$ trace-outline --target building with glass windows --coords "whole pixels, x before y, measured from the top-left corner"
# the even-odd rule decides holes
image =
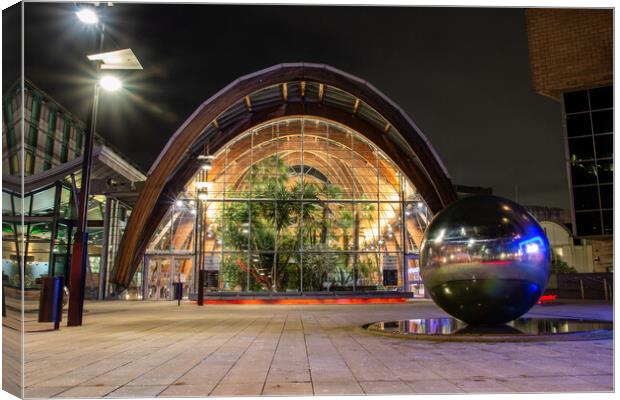
[[[536,92],[560,102],[565,138],[566,164],[571,207],[573,235],[592,241],[595,272],[613,271],[613,56],[613,9],[529,9],[525,11],[529,48],[530,67],[533,87]]]
[[[185,296],[194,297],[198,291],[200,273],[207,293],[340,293],[389,291],[424,296],[418,265],[418,250],[424,229],[434,214],[457,197],[446,171],[428,141],[403,111],[368,83],[324,64],[281,64],[240,78],[202,104],[171,138],[151,168],[127,226],[111,278],[119,293],[128,288],[131,295],[148,299],[170,299],[175,295],[173,282],[185,281]],[[140,288],[131,282],[145,282]]]
[[[38,296],[38,278],[49,275],[53,276],[62,275],[68,283],[70,256],[76,216],[76,202],[79,189],[85,124],[26,79],[23,92],[20,84],[15,84],[3,97],[4,121],[3,125],[2,228],[2,268],[5,288],[19,288],[23,277],[26,299]],[[106,284],[116,250],[136,197],[135,183],[145,180],[145,175],[119,152],[97,135],[93,155],[92,183],[88,214],[89,253],[86,283],[86,298],[105,298]],[[20,269],[20,260],[24,260],[24,267]],[[24,133],[23,144],[21,139],[22,129]],[[21,242],[22,232],[24,240],[23,247]]]

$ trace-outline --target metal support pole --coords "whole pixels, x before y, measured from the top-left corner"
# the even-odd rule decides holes
[[[55,276],[55,267],[56,261],[55,252],[57,231],[60,208],[59,206],[60,204],[62,185],[57,183],[55,186],[54,207],[53,222],[52,220],[50,243],[50,250],[48,274],[51,277]]]
[[[580,285],[581,298],[582,300],[585,299],[584,293],[584,289],[583,280],[581,279],[579,279]]]
[[[108,269],[108,260],[111,252],[110,239],[110,232],[111,228],[110,219],[112,212],[112,203],[113,199],[108,196],[106,196],[105,210],[103,228],[103,236],[102,251],[99,276],[98,295],[98,300],[105,300]]]
[[[403,269],[403,292],[409,292],[409,268],[407,254],[407,245],[405,211],[406,203],[405,194],[403,188],[404,179],[402,178],[402,174],[399,173],[400,200],[400,227],[401,245]]]
[[[99,85],[95,82],[93,100],[86,130],[81,173],[81,183],[78,206],[78,213],[77,228],[75,236],[71,261],[70,288],[70,294],[68,312],[68,326],[82,326],[82,320],[87,261],[88,253],[88,244],[87,221],[90,175],[92,164],[92,157],[96,127],[99,98]],[[104,27],[102,24],[97,46],[101,53],[104,37]],[[98,72],[100,67],[98,62],[94,71]]]
[[[205,284],[204,279],[204,270],[203,266],[204,262],[204,253],[202,250],[204,242],[203,233],[204,232],[203,225],[203,209],[202,200],[198,199],[197,202],[197,215],[198,217],[196,226],[197,228],[196,234],[197,250],[197,258],[198,282],[197,305],[202,306],[204,305],[204,288]]]

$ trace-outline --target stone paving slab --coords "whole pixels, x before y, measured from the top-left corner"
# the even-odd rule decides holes
[[[587,392],[613,391],[613,340],[595,340],[574,342],[504,343],[461,343],[402,340],[366,334],[356,328],[363,324],[381,320],[439,317],[446,315],[430,301],[413,301],[401,304],[371,305],[228,305],[199,307],[187,301],[178,308],[174,302],[88,302],[83,327],[73,328],[62,327],[58,332],[28,332],[25,337],[25,397],[30,398],[68,397],[85,398],[110,397],[199,397],[212,396],[400,394],[422,393]],[[528,316],[550,315],[612,319],[611,304],[585,302],[557,306],[535,307]]]
[[[63,392],[55,397],[80,398],[99,398],[103,397],[117,389],[117,386],[77,386]]]
[[[313,388],[311,382],[271,382],[266,384],[263,390],[262,394],[270,396],[304,396],[313,395]]]

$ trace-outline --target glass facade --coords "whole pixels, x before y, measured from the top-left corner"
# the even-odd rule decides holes
[[[64,276],[67,283],[69,277],[72,239],[75,233],[74,222],[75,217],[74,194],[67,182],[57,182],[51,186],[26,194],[22,199],[20,195],[3,190],[3,234],[2,241],[3,245],[2,268],[5,279],[5,285],[16,288],[20,287],[21,269],[19,265],[20,253],[23,253],[25,263],[23,271],[24,285],[25,290],[39,290],[37,279],[46,276]],[[89,219],[88,223],[89,249],[86,282],[86,298],[94,299],[98,297],[101,283],[101,260],[107,256],[104,244],[104,209],[106,202],[105,196],[91,196],[89,203]],[[111,199],[107,199],[126,212],[118,214],[113,225],[125,224],[128,215],[128,208]],[[21,241],[22,215],[24,219],[24,246],[20,246]]]
[[[208,288],[215,291],[260,292],[302,292],[364,290],[406,290],[421,294],[416,255],[422,234],[431,217],[428,208],[412,184],[386,155],[359,133],[337,123],[314,117],[289,117],[268,122],[238,136],[215,154],[209,156],[207,145],[202,158],[206,162],[178,198],[170,200],[170,209],[152,238],[147,250],[143,267],[145,279],[144,296],[151,299],[170,298],[173,283],[180,279],[188,282],[186,296],[197,291],[197,270],[206,270]]]
[[[568,155],[568,165],[571,185],[570,189],[574,213],[575,231],[576,236],[613,235],[613,86],[596,88],[564,93],[563,98]]]
[[[75,233],[76,205],[76,194],[79,190],[80,166],[61,174],[55,174],[53,168],[74,160],[81,155],[85,125],[26,79],[23,95],[25,107],[21,107],[22,92],[20,84],[11,88],[3,98],[3,177],[2,204],[3,225],[2,248],[3,285],[19,289],[23,275],[24,288],[31,296],[39,290],[38,278],[45,276],[65,276],[65,285],[69,280],[72,241]],[[116,250],[131,208],[110,195],[90,195],[88,209],[89,253],[86,278],[86,297],[92,299],[104,297],[107,292],[105,275],[113,262]],[[114,159],[115,167],[124,167],[127,163],[122,156],[109,148],[99,136],[95,135],[96,146],[106,147],[106,154]],[[93,166],[104,174],[113,169],[97,158]],[[29,189],[22,197],[16,177],[23,177]],[[23,123],[24,130],[24,144],[18,138]],[[137,290],[129,290],[128,296],[140,297]],[[38,181],[42,182],[40,187],[32,188]],[[118,173],[114,176],[120,180],[124,177]],[[134,280],[140,281],[138,273]]]
[[[4,174],[16,176],[23,175],[28,176],[51,169],[53,167],[70,161],[80,156],[82,147],[85,126],[40,90],[36,88],[29,82],[25,80],[24,101],[24,108],[20,107],[21,87],[16,86],[6,94],[3,100],[3,114],[4,118],[3,133],[3,168]],[[19,139],[20,125],[24,123],[24,144]],[[24,171],[21,171],[21,149],[23,145]],[[97,136],[97,143],[102,143],[101,137]]]

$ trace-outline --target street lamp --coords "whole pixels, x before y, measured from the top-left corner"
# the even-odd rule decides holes
[[[105,75],[100,78],[99,83],[99,84],[104,90],[109,91],[115,91],[121,88],[122,88],[122,83],[119,79],[114,76],[110,75]]]
[[[81,175],[81,184],[78,203],[78,216],[71,258],[70,275],[70,290],[67,326],[82,326],[86,271],[88,260],[88,244],[87,221],[90,177],[92,165],[92,157],[98,110],[100,88],[107,90],[118,90],[123,86],[118,79],[107,74],[94,83],[94,93],[85,133],[84,146]],[[105,28],[92,8],[84,8],[75,13],[84,23],[95,24],[99,31],[97,47],[99,53],[87,56],[89,60],[95,62],[95,73],[98,77],[100,69],[143,69],[131,49],[126,49],[102,53]]]
[[[98,23],[99,20],[97,15],[92,8],[88,7],[89,8],[83,8],[76,12],[77,17],[83,22],[89,24],[94,24]]]

